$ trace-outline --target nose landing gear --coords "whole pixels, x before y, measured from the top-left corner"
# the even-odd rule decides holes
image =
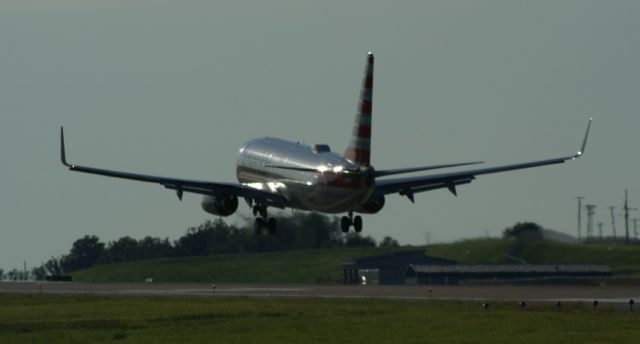
[[[354,217],[352,212],[353,211],[349,212],[348,216],[343,216],[341,219],[341,228],[344,233],[348,233],[351,226],[353,225],[354,229],[356,233],[360,233],[362,231],[363,225],[362,219],[359,215]]]

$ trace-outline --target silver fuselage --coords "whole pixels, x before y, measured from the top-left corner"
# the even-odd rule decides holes
[[[360,170],[367,169],[352,163],[336,153],[330,152],[317,152],[310,146],[280,139],[267,137],[252,140],[246,143],[239,151],[236,173],[239,182],[257,189],[270,191],[281,195],[288,199],[291,207],[306,210],[313,210],[328,213],[338,213],[351,211],[369,199],[375,188],[375,183],[372,178],[366,178],[366,174],[356,173],[344,173],[348,170]],[[315,172],[281,168],[277,167],[286,167],[302,169],[313,169]]]

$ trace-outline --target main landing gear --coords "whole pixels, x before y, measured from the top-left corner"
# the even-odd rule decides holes
[[[348,216],[343,216],[341,220],[341,228],[344,233],[348,233],[351,226],[353,225],[354,229],[356,233],[360,233],[362,230],[363,224],[361,216],[353,216],[353,212],[352,211],[348,213]]]
[[[261,234],[262,230],[266,228],[269,234],[274,234],[277,229],[277,222],[275,218],[268,218],[267,207],[262,205],[256,204],[258,205],[254,205],[252,210],[255,217],[257,216],[254,223],[255,225],[255,230],[256,234]]]

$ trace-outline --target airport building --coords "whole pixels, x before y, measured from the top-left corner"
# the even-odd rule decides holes
[[[406,284],[452,285],[479,282],[533,282],[556,281],[583,281],[598,280],[610,277],[612,272],[609,266],[592,264],[498,264],[472,265],[415,265],[411,264],[405,272]]]
[[[344,284],[414,284],[443,285],[453,285],[469,283],[498,283],[505,282],[509,283],[524,282],[581,282],[606,279],[612,275],[612,271],[609,266],[596,264],[458,264],[454,261],[427,256],[423,250],[404,251],[354,258],[341,264]]]
[[[453,261],[426,256],[425,252],[422,248],[421,250],[402,251],[354,258],[341,264],[343,272],[343,284],[362,284],[363,276],[367,283],[376,284],[405,284],[405,274],[410,265],[421,266],[452,265],[457,263]]]

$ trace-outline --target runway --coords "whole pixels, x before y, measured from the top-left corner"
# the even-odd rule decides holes
[[[489,300],[538,302],[590,302],[597,300],[602,303],[626,304],[631,299],[640,300],[640,287],[566,286],[523,286],[501,285],[457,286],[387,285],[325,285],[303,284],[230,284],[222,283],[214,285],[199,283],[86,283],[64,282],[1,282],[0,293],[86,294],[120,296],[163,296],[208,297],[216,296],[277,297],[359,298],[372,298],[416,300],[425,299],[482,301]]]

